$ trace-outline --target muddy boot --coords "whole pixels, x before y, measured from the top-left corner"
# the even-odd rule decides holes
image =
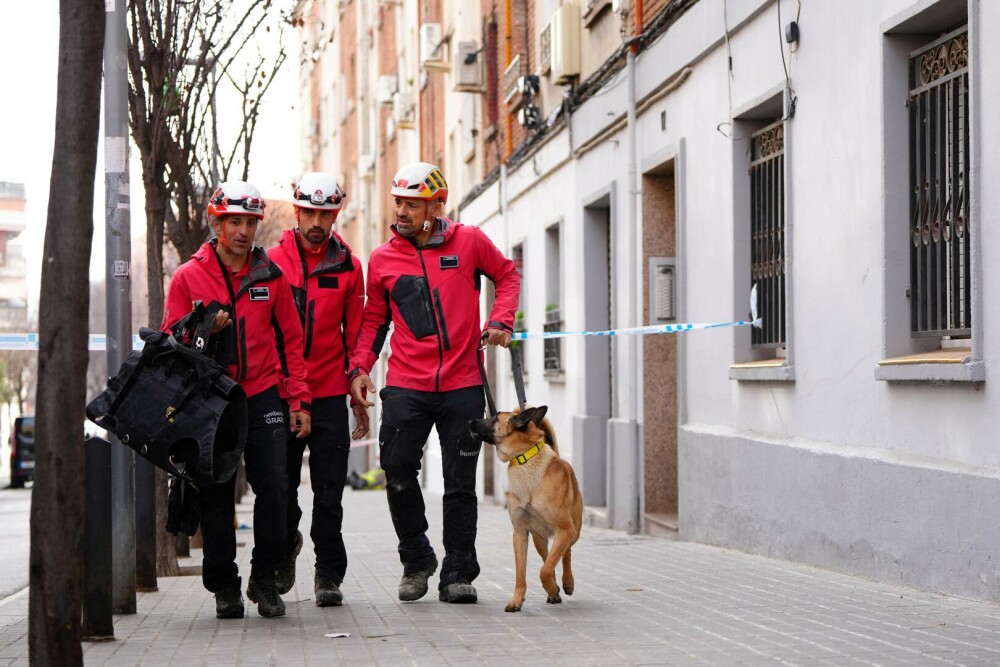
[[[250,600],[258,605],[258,613],[262,616],[268,618],[280,617],[285,615],[285,606],[278,594],[275,587],[274,577],[263,577],[257,579],[251,578],[248,584],[247,595]]]
[[[216,607],[216,615],[218,619],[236,619],[243,618],[245,610],[244,603],[239,583],[237,583],[236,587],[219,591],[215,593]]]
[[[398,596],[401,601],[415,601],[421,598],[427,593],[428,587],[428,579],[437,569],[438,564],[436,557],[429,566],[419,571],[409,574],[404,574],[398,588]]]
[[[456,582],[447,585],[439,589],[439,601],[460,604],[477,603],[477,592],[474,586],[468,583],[460,582]]]
[[[343,596],[339,588],[338,584],[327,578],[317,574],[314,579],[315,602],[317,606],[321,607],[336,606],[341,606],[343,601]]]
[[[276,571],[275,578],[275,585],[276,589],[279,594],[285,594],[293,588],[295,581],[295,577],[296,559],[302,548],[303,544],[303,537],[300,531],[296,531],[294,542],[286,557],[281,563]]]

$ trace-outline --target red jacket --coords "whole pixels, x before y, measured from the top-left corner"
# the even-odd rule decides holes
[[[440,392],[482,385],[477,358],[482,330],[486,327],[511,330],[520,293],[520,277],[512,261],[504,257],[488,237],[478,228],[438,218],[435,231],[426,245],[419,250],[412,241],[398,234],[393,226],[393,238],[375,250],[368,261],[367,298],[360,337],[349,367],[369,373],[382,347],[391,321],[395,323],[388,366],[387,385],[415,390]],[[481,278],[484,274],[496,284],[495,302],[485,327],[481,326],[479,306]]]
[[[351,254],[351,249],[336,233],[332,234],[325,254],[311,272],[308,268],[307,257],[299,241],[298,230],[290,229],[284,232],[278,245],[268,250],[269,258],[280,267],[291,287],[299,317],[304,329],[304,354],[310,390],[314,399],[348,394],[349,390],[347,375],[347,360],[354,350],[360,330],[365,296],[361,262]],[[282,386],[282,397],[287,395]]]
[[[282,383],[288,389],[290,411],[308,411],[311,397],[306,381],[306,370],[302,355],[302,332],[289,286],[281,271],[260,248],[254,248],[244,269],[232,276],[214,250],[217,240],[204,243],[190,260],[181,265],[173,275],[166,300],[162,328],[166,330],[191,311],[194,302],[201,300],[209,312],[227,310],[234,323],[216,335],[229,335],[216,360],[228,366],[229,374],[237,380],[248,396],[253,396]]]

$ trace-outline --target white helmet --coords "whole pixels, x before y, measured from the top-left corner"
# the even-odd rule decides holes
[[[264,218],[263,210],[265,203],[258,189],[249,183],[242,181],[228,181],[220,184],[211,197],[207,209],[208,215],[218,217],[229,215],[251,215],[258,218]]]
[[[414,199],[432,200],[439,199],[446,204],[448,195],[448,186],[439,168],[435,165],[422,162],[406,164],[398,170],[392,182],[390,194],[395,197]]]
[[[308,172],[302,176],[294,192],[294,206],[304,208],[338,211],[341,207],[346,194],[341,188],[334,177],[324,172]]]

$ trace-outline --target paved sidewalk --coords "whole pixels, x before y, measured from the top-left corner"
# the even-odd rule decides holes
[[[478,605],[450,605],[437,601],[435,576],[428,596],[415,603],[399,603],[395,592],[401,572],[383,492],[345,490],[346,533],[350,558],[343,607],[320,609],[313,604],[311,542],[300,555],[297,587],[285,597],[289,614],[283,619],[265,620],[249,605],[245,620],[216,621],[213,597],[202,589],[199,577],[161,578],[159,593],[139,594],[137,615],[115,617],[115,642],[85,644],[86,665],[434,665],[773,665],[952,665],[1000,665],[1000,605],[930,594],[702,545],[586,528],[573,554],[577,591],[560,605],[547,605],[537,574],[541,559],[529,552],[528,595],[522,613],[505,613],[503,609],[512,592],[514,573],[509,521],[503,509],[482,503],[478,547],[483,572],[476,582],[480,598]],[[27,595],[23,593],[0,603],[0,665],[27,665]],[[440,497],[429,496],[431,532],[440,559]],[[249,549],[240,549],[242,574],[249,572]],[[242,505],[241,521],[250,522],[249,505]],[[326,638],[326,633],[350,633],[348,638]],[[240,541],[250,541],[250,531],[240,531]]]

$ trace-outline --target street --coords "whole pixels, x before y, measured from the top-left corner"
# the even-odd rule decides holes
[[[29,537],[29,517],[32,491],[30,487],[25,489],[9,489],[9,473],[5,460],[4,473],[0,481],[0,601],[28,585]]]

